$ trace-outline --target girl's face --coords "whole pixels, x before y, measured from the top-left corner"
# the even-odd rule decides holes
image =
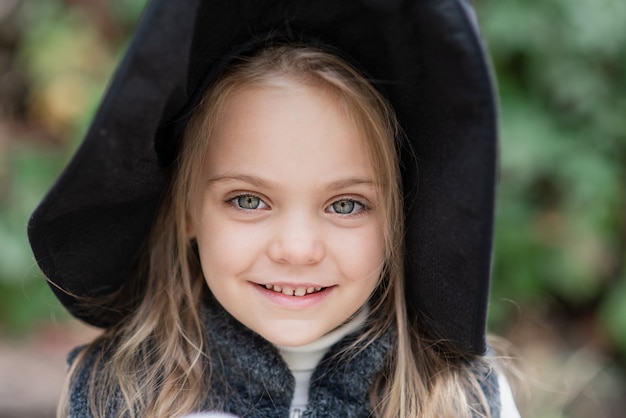
[[[223,307],[242,323],[274,344],[288,346],[298,346],[312,342],[340,325],[363,306],[377,285],[383,262],[383,234],[374,174],[361,134],[333,96],[321,89],[286,83],[279,87],[244,87],[233,93],[226,102],[208,145],[201,185],[193,199],[191,235],[196,237],[204,276],[212,292]]]

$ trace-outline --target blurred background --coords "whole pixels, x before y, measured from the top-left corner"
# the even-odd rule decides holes
[[[493,283],[489,323],[490,331],[511,341],[512,364],[520,370],[513,386],[524,417],[609,418],[624,417],[626,399],[626,2],[619,0],[475,0],[477,14],[494,63],[501,103],[501,154]],[[51,294],[31,255],[25,232],[28,217],[78,145],[146,0],[0,0],[0,417],[52,417],[65,375],[65,355],[71,347],[91,340],[98,332],[69,318]]]

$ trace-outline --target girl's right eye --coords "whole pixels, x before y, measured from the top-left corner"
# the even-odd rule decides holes
[[[252,210],[265,209],[269,206],[259,197],[254,195],[248,194],[243,194],[245,195],[240,195],[233,198],[230,201],[236,208],[244,210]]]

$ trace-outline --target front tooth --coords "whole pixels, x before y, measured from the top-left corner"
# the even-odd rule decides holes
[[[282,293],[286,295],[293,296],[294,292],[293,288],[289,287],[290,286],[286,286],[282,288]]]
[[[315,290],[315,288],[314,287],[310,287],[306,289],[306,293],[310,293],[309,294],[314,292]]]
[[[294,294],[296,296],[303,296],[307,293],[307,289],[305,288],[296,288]]]

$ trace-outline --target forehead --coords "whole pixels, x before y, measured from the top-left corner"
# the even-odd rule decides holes
[[[324,169],[337,173],[350,171],[352,175],[371,176],[372,170],[364,136],[337,95],[328,89],[290,82],[272,85],[246,85],[233,90],[226,99],[214,123],[208,145],[206,158],[208,163],[205,167],[211,172],[226,171],[241,167],[270,170],[276,173],[301,172],[307,169],[311,171]]]

